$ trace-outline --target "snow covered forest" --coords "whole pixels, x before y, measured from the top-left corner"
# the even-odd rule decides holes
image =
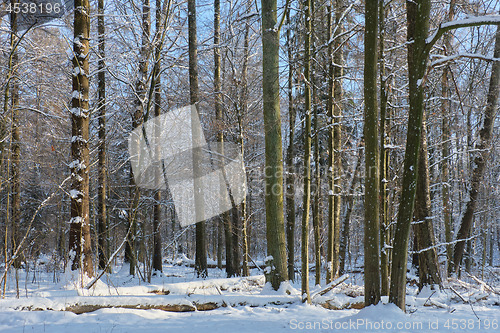
[[[372,332],[498,331],[500,308],[500,0],[0,0],[0,331],[96,332],[101,331],[273,331],[308,330]],[[174,154],[159,157],[167,146]],[[167,127],[160,120],[177,119]]]

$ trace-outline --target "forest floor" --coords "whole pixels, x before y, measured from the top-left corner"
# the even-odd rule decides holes
[[[82,288],[78,276],[54,272],[47,259],[39,261],[35,269],[18,271],[18,286],[16,290],[15,272],[10,272],[5,299],[0,299],[0,332],[178,332],[282,332],[286,331],[405,332],[498,332],[500,323],[500,269],[488,268],[483,281],[470,275],[460,280],[448,279],[441,290],[424,289],[419,294],[416,286],[408,284],[407,309],[405,314],[383,297],[380,305],[363,308],[363,278],[361,274],[351,275],[328,292],[322,293],[326,287],[313,286],[314,276],[311,277],[312,305],[301,304],[300,281],[284,286],[278,291],[273,291],[265,284],[264,277],[256,268],[250,277],[224,278],[225,272],[215,268],[209,269],[209,279],[197,279],[194,270],[186,259],[164,264],[163,274],[152,278],[150,283],[145,283],[138,277],[130,277],[126,265],[111,274],[105,275],[90,289]],[[19,289],[19,298],[15,297]]]

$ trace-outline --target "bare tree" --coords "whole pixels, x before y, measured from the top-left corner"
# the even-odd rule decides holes
[[[467,204],[466,210],[463,216],[457,236],[458,242],[455,244],[453,258],[453,272],[458,272],[463,255],[466,241],[472,227],[473,217],[477,204],[479,191],[491,149],[492,133],[496,115],[498,108],[498,102],[500,90],[500,61],[493,62],[486,107],[483,125],[480,131],[480,143],[477,149],[479,153],[474,160],[475,166],[472,173],[471,180],[471,185],[469,193],[469,200]],[[500,58],[500,28],[498,28],[496,33],[495,42],[494,58]]]
[[[450,200],[450,186],[449,182],[450,174],[450,162],[451,146],[450,142],[451,138],[450,131],[450,122],[449,120],[451,111],[450,106],[449,94],[450,86],[449,81],[451,72],[448,64],[443,69],[441,82],[442,86],[441,91],[442,100],[441,105],[442,127],[442,160],[441,165],[442,179],[442,196],[443,214],[445,230],[445,241],[450,244],[446,245],[447,259],[447,271],[449,275],[451,273],[452,265],[451,265],[453,253],[452,236],[452,206]],[[444,35],[443,40],[445,55],[449,55],[452,50],[452,35],[450,31]],[[456,0],[450,0],[448,15],[448,21],[452,21],[454,17],[455,7]]]
[[[99,118],[98,137],[99,135],[98,151],[98,211],[97,215],[98,233],[98,265],[99,269],[105,269],[109,256],[108,232],[107,223],[107,204],[106,200],[107,194],[107,174],[106,151],[106,88],[105,39],[104,10],[104,0],[99,0],[98,3],[98,82],[98,98],[97,107]]]
[[[139,60],[138,77],[135,86],[135,93],[134,108],[132,118],[132,129],[137,128],[143,124],[148,105],[147,98],[148,98],[147,91],[150,44],[149,42],[151,21],[150,16],[150,4],[149,0],[143,0],[141,15],[142,22],[141,23],[142,34]],[[130,190],[129,195],[130,203],[128,217],[128,227],[131,231],[127,233],[128,237],[125,250],[125,262],[129,263],[130,267],[129,269],[130,275],[135,275],[135,269],[137,264],[136,249],[136,245],[137,223],[141,216],[139,209],[139,205],[141,194],[140,190],[136,183],[131,168],[130,170]]]
[[[419,273],[419,287],[421,288],[426,285],[441,285],[441,279],[439,271],[439,265],[435,245],[435,241],[431,210],[430,186],[428,153],[427,144],[427,132],[425,124],[425,120],[423,120],[419,160],[418,169],[417,192],[415,202],[414,214],[415,220],[414,231],[415,233]]]
[[[155,38],[154,43],[155,47],[154,62],[154,66],[152,76],[152,83],[154,91],[154,116],[158,118],[161,114],[161,106],[162,102],[161,93],[161,56],[163,41],[162,36],[164,33],[165,26],[163,22],[168,19],[164,15],[161,0],[156,0],[155,17]],[[153,249],[152,254],[153,258],[152,263],[153,274],[157,274],[163,271],[162,265],[163,263],[162,256],[162,242],[160,226],[161,226],[162,206],[161,202],[162,198],[160,189],[155,189],[154,194],[153,221]],[[156,183],[158,183],[162,176],[162,168],[156,168],[155,173]],[[159,137],[159,133],[158,133],[155,137]],[[155,147],[155,149],[159,149],[159,147]],[[160,129],[154,128],[159,131]]]
[[[273,288],[277,290],[283,281],[288,280],[285,239],[283,208],[283,179],[281,123],[279,100],[279,29],[276,29],[277,19],[277,0],[262,0],[262,21],[263,85],[263,101],[265,144],[265,196],[266,218],[267,251],[268,255],[266,277],[266,281],[270,282]]]
[[[75,0],[74,7],[73,71],[73,89],[71,107],[71,114],[72,132],[71,149],[72,161],[70,165],[72,184],[70,193],[71,199],[71,213],[69,243],[69,250],[72,270],[82,269],[83,273],[89,277],[93,276],[92,251],[91,242],[89,212],[89,170],[90,164],[88,143],[89,139],[89,61],[90,7],[89,0]]]
[[[206,239],[205,224],[203,217],[203,213],[204,207],[202,190],[199,178],[195,176],[194,181],[195,204],[196,218],[200,222],[196,223],[196,246],[195,269],[199,277],[207,277],[208,273],[207,268],[207,257],[205,239]],[[196,0],[188,0],[189,47],[189,73],[190,95],[190,103],[196,107],[199,101],[198,69],[197,50],[197,35],[196,12]],[[201,161],[200,150],[194,148],[193,153],[193,171],[194,175],[200,175],[201,173],[199,160]],[[193,141],[199,140],[202,133],[198,133],[198,128],[192,125],[192,135]],[[200,116],[192,114],[192,118]]]
[[[389,232],[388,202],[387,179],[389,178],[388,167],[389,151],[384,147],[388,143],[386,130],[389,122],[390,116],[387,115],[388,95],[387,79],[385,52],[385,18],[386,6],[384,1],[379,1],[379,45],[380,93],[380,151],[379,156],[380,164],[379,171],[380,223],[380,261],[381,283],[381,295],[387,296],[389,292],[389,257],[388,255]]]
[[[484,25],[489,24],[499,24],[496,20],[489,17],[453,22],[439,26],[432,36],[428,38],[431,3],[430,0],[419,0],[417,1],[407,1],[408,41],[409,102],[410,106],[401,195],[394,239],[389,301],[402,309],[405,309],[407,256],[410,228],[413,216],[418,176],[418,169],[424,110],[424,83],[429,53],[434,44],[448,31],[458,28]]]
[[[301,254],[302,266],[301,275],[302,273],[301,293],[303,298],[303,302],[311,303],[309,288],[309,222],[310,205],[311,161],[311,116],[312,108],[311,97],[311,43],[311,0],[305,0],[303,6],[305,26],[305,34],[304,38],[305,42],[304,61],[304,85],[305,105],[304,134],[304,157],[303,161],[304,165],[303,174],[304,189],[303,194],[302,231],[302,235],[301,239],[302,243]]]
[[[18,39],[17,14],[13,10],[10,14],[10,25],[11,31],[10,35],[11,49],[12,54],[9,66],[12,70],[10,85],[11,119],[11,143],[10,152],[11,174],[12,179],[11,184],[12,207],[11,230],[11,251],[15,251],[19,242],[19,231],[21,219],[21,211],[20,156],[21,152],[20,141],[20,133],[19,124],[20,120],[19,103],[19,73],[18,68],[19,64],[19,60],[17,48]],[[21,264],[20,256],[14,260],[14,267],[19,268]],[[19,4],[18,0],[12,0],[11,5]]]
[[[290,280],[294,280],[295,274],[295,188],[295,168],[293,158],[294,160],[295,151],[294,149],[296,109],[294,106],[293,93],[293,77],[294,69],[293,64],[291,28],[290,13],[288,10],[286,14],[287,24],[287,29],[286,33],[287,41],[288,73],[288,113],[289,119],[288,140],[288,144],[286,156],[286,164],[287,170],[285,198],[286,200],[286,232],[288,259],[288,275]]]
[[[366,20],[365,35],[365,59],[364,78],[365,116],[364,130],[365,152],[365,201],[364,205],[365,213],[365,228],[364,239],[365,305],[377,304],[380,300],[380,276],[379,253],[379,162],[378,129],[377,90],[376,88],[377,76],[378,3],[374,1],[366,2],[365,13]]]

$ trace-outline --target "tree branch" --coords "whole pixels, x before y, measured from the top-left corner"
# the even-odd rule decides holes
[[[277,29],[278,33],[280,31],[284,23],[284,22],[286,15],[289,10],[290,4],[290,0],[286,0],[285,7],[284,6],[284,11],[281,18],[278,26]]]
[[[424,53],[428,54],[435,43],[439,40],[442,35],[448,31],[460,28],[487,25],[500,25],[500,15],[486,15],[488,16],[471,17],[464,19],[447,22],[440,24],[439,28],[434,32],[434,34],[427,38]]]

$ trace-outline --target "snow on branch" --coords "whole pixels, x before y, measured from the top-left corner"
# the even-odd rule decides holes
[[[419,251],[410,251],[407,253],[412,254],[418,254],[440,247],[440,246],[451,245],[455,244],[459,242],[463,242],[471,240],[479,236],[478,234],[477,234],[470,237],[463,239],[459,239],[449,242],[444,242],[430,246],[426,248],[418,250]]]
[[[500,61],[500,58],[488,57],[480,54],[470,53],[460,53],[449,56],[443,56],[435,55],[440,58],[436,60],[432,62],[431,61],[430,67],[434,67],[442,65],[450,61],[452,61],[461,58],[465,58],[476,59],[493,62],[494,61]]]
[[[433,68],[441,66],[451,61],[462,58],[477,59],[490,62],[494,62],[499,61],[500,63],[500,58],[490,57],[479,54],[471,53],[460,53],[448,56],[432,55],[439,58],[431,62],[430,66],[428,67],[423,79],[418,81],[419,86],[420,85],[427,81],[428,74]]]
[[[473,17],[447,22],[440,24],[439,28],[435,31],[433,35],[429,36],[426,40],[426,51],[429,52],[432,47],[439,39],[445,32],[459,28],[486,25],[500,25],[500,15],[487,15],[485,16]]]

